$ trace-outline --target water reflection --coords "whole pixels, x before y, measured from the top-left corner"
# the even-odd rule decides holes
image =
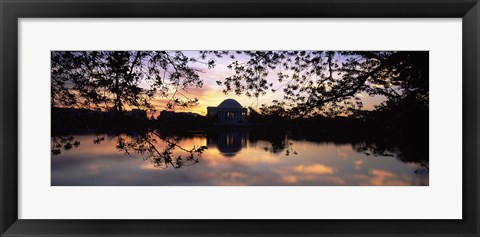
[[[378,143],[353,139],[349,142],[324,134],[315,138],[279,132],[267,132],[260,130],[236,129],[216,129],[207,133],[163,134],[158,131],[151,131],[117,134],[85,134],[56,137],[52,137],[52,144],[56,144],[60,141],[78,142],[76,149],[65,149],[58,153],[53,148],[59,145],[52,145],[52,181],[52,185],[428,185],[428,160],[421,160],[422,156],[408,157],[409,151],[399,147],[388,147],[388,143]]]
[[[247,147],[248,136],[248,132],[243,129],[224,129],[222,130],[216,130],[208,134],[206,138],[207,142],[207,147],[212,148],[216,148],[220,153],[226,157],[232,157],[236,155],[241,149]]]
[[[80,146],[80,142],[76,140],[75,140],[73,136],[52,136],[51,143],[51,154],[54,155],[59,155],[62,151],[67,151],[73,148],[78,148],[76,147]]]

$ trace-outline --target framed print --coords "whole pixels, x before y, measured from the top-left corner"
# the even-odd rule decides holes
[[[231,1],[37,1],[1,1],[1,143],[1,236],[38,235],[156,235],[160,236],[209,235],[269,236],[273,235],[346,236],[369,235],[411,236],[416,235],[479,236],[478,182],[479,4],[477,0],[459,1]]]

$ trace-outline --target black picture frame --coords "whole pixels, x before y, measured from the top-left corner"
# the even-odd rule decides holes
[[[0,230],[1,236],[73,236],[92,235],[173,236],[267,236],[275,235],[290,236],[367,236],[375,235],[403,236],[479,236],[480,223],[479,218],[479,151],[478,147],[479,125],[479,82],[480,3],[476,0],[301,0],[146,0],[141,1],[129,0],[112,1],[76,0],[59,1],[55,0],[2,0],[0,4],[1,26],[0,134],[1,165],[0,204],[1,215]],[[18,219],[18,92],[18,18],[73,18],[75,17],[115,18],[134,17],[255,17],[266,18],[292,17],[311,18],[323,17],[350,18],[354,17],[421,18],[462,18],[463,76],[462,80],[463,98],[463,155],[463,219],[459,220],[34,220]]]

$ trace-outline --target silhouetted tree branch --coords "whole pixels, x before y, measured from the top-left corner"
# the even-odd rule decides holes
[[[278,108],[283,108],[285,114],[291,117],[297,117],[313,115],[336,116],[340,114],[349,114],[363,107],[360,95],[365,94],[370,96],[383,95],[390,99],[400,100],[414,93],[423,101],[428,97],[428,52],[381,52],[367,51],[343,52],[321,51],[241,51],[237,52],[228,52],[218,55],[223,58],[227,54],[233,59],[241,56],[242,60],[235,60],[228,66],[234,74],[216,83],[224,86],[224,93],[232,92],[253,97],[265,95],[268,90],[275,92],[282,87],[284,94],[282,101],[274,101],[269,105],[264,105],[264,111],[273,111],[278,112]],[[270,75],[278,75],[275,83],[266,79]]]
[[[123,111],[126,107],[144,109],[142,110],[154,109],[150,102],[153,97],[168,99],[167,107],[172,109],[176,106],[188,107],[194,105],[198,102],[197,98],[177,97],[178,90],[190,87],[203,87],[203,82],[198,75],[198,71],[188,65],[193,62],[199,62],[199,59],[185,56],[182,52],[164,51],[53,51],[51,55],[51,76],[52,80],[51,87],[51,105],[59,107],[74,107],[104,110],[113,110],[119,112]],[[208,60],[209,68],[215,65],[213,60]]]

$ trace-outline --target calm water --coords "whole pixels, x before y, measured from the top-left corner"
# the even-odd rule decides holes
[[[53,186],[64,186],[85,185],[89,186],[102,185],[114,186],[119,185],[133,186],[164,185],[265,185],[269,186],[280,185],[346,185],[350,186],[367,185],[384,185],[388,186],[407,185],[429,185],[428,162],[422,161],[412,161],[401,157],[394,147],[390,151],[376,152],[376,145],[359,142],[344,142],[310,141],[303,139],[291,139],[286,136],[279,136],[272,140],[257,138],[248,132],[242,131],[219,131],[212,135],[194,134],[176,141],[178,146],[171,150],[171,157],[182,156],[185,163],[178,168],[155,159],[155,154],[164,152],[169,143],[152,135],[149,140],[141,139],[140,135],[122,135],[118,136],[105,134],[73,135],[69,140],[66,136],[52,138],[52,144],[64,147],[66,142],[74,145],[66,145],[67,149],[60,149],[60,154],[52,155],[52,174],[51,181]],[[198,163],[186,160],[189,154],[186,150],[195,147],[208,146],[198,159]]]

